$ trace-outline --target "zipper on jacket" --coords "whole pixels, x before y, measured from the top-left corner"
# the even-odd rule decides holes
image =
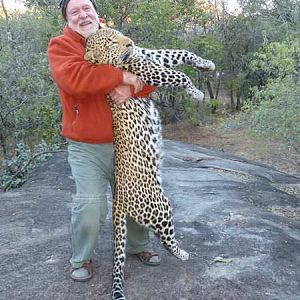
[[[79,114],[79,106],[78,105],[75,105],[74,104],[73,109],[78,116]]]

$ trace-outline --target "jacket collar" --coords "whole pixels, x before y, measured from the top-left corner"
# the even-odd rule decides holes
[[[83,43],[87,42],[86,41],[86,40],[83,36],[78,33],[74,31],[67,25],[66,25],[63,32],[64,35],[69,37],[76,41]]]

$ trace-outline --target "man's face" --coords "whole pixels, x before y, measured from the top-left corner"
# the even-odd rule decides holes
[[[77,32],[86,38],[97,31],[99,24],[98,16],[95,10],[91,1],[87,0],[70,0],[67,6],[66,12],[67,22],[69,27],[73,30]]]

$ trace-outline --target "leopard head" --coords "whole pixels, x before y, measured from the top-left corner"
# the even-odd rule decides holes
[[[84,59],[94,64],[111,64],[116,67],[120,66],[129,58],[133,55],[134,47],[133,41],[119,32],[113,29],[109,28],[100,28],[96,33],[90,36],[87,40],[85,52]]]

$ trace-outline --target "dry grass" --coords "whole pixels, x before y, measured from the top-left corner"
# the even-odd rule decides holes
[[[164,126],[163,131],[164,138],[176,140],[199,145],[206,148],[218,150],[252,160],[264,163],[289,174],[299,176],[300,178],[300,155],[296,150],[289,148],[282,142],[271,138],[273,137],[266,138],[251,135],[244,129],[233,129],[229,132],[224,132],[220,129],[213,127],[205,127],[193,126],[187,123],[178,123]]]

